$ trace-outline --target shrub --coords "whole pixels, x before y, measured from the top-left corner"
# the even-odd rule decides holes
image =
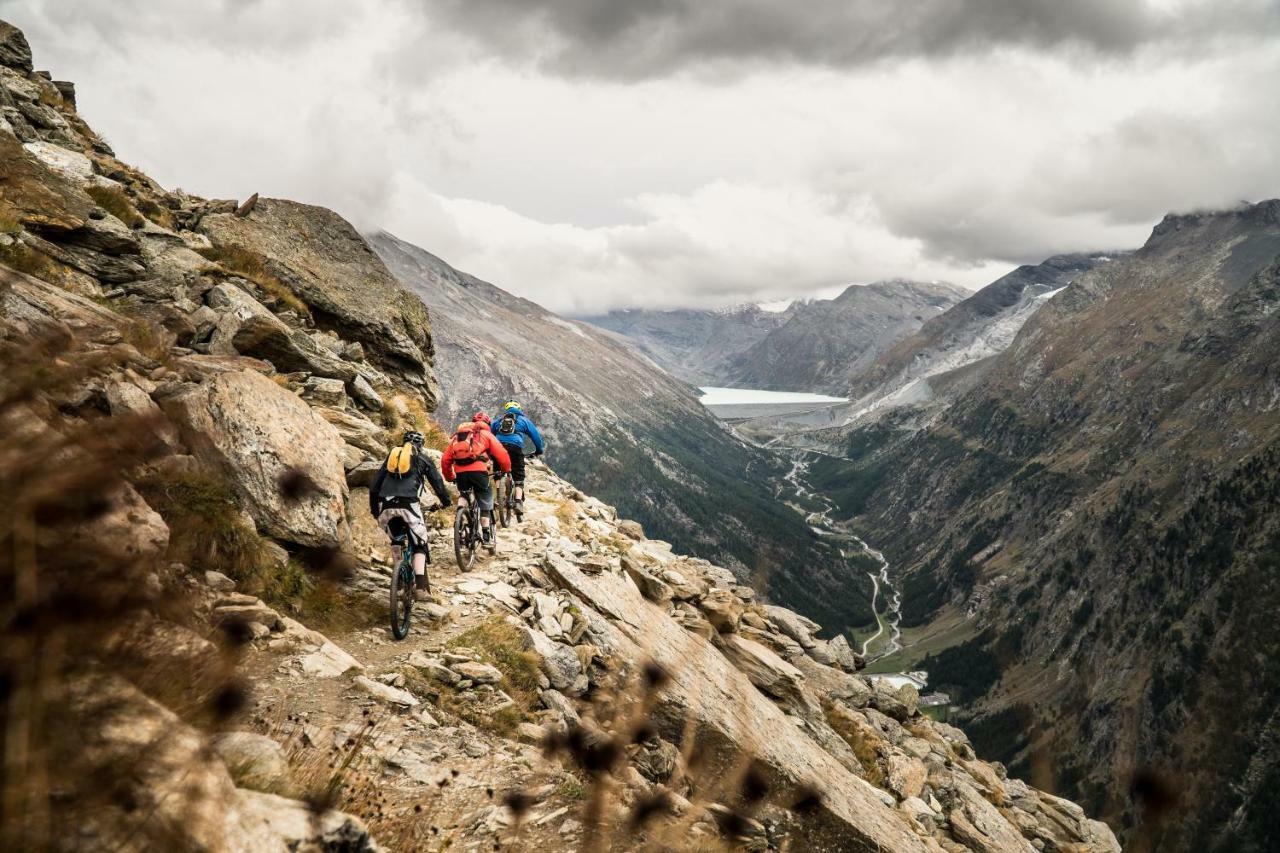
[[[86,189],[87,194],[100,206],[130,228],[136,228],[141,227],[144,221],[123,190],[117,187],[111,187],[99,185],[92,185]]]

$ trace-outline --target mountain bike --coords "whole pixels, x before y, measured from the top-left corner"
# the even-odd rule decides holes
[[[496,500],[496,510],[495,517],[502,527],[511,527],[513,518],[517,521],[522,521],[522,514],[517,507],[514,480],[509,472],[500,476],[494,486],[497,491]]]
[[[458,508],[454,523],[454,545],[455,557],[460,570],[466,572],[474,561],[476,549],[483,543],[480,521],[481,513],[479,503],[472,489],[460,491]],[[496,554],[497,549],[496,522],[491,524],[492,541],[486,547],[490,554]]]
[[[390,588],[390,619],[392,635],[397,640],[404,639],[408,635],[414,598],[415,580],[413,565],[413,537],[407,525],[402,519],[394,518],[388,523],[393,546],[399,549],[402,557],[393,571]]]

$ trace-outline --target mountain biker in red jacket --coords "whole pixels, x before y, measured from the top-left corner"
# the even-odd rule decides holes
[[[481,510],[481,534],[485,544],[492,544],[492,516],[494,505],[494,494],[490,477],[490,461],[500,471],[507,474],[511,469],[511,461],[508,453],[491,431],[488,416],[483,412],[477,412],[470,423],[460,424],[453,439],[447,447],[441,460],[441,470],[446,481],[456,483],[461,497],[469,490],[473,492]]]

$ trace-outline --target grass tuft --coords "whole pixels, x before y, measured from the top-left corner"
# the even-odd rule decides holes
[[[56,285],[60,283],[59,266],[47,256],[22,242],[18,241],[6,246],[0,246],[0,263],[22,273]]]
[[[137,208],[140,213],[158,226],[172,230],[175,224],[173,218],[172,213],[168,208],[149,199],[142,198],[137,203]]]
[[[145,221],[121,188],[93,185],[86,189],[87,193],[97,204],[131,228],[137,228],[142,226]]]

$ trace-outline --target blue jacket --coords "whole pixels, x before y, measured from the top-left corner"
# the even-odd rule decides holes
[[[544,440],[536,426],[519,408],[508,410],[516,416],[515,431],[509,435],[500,434],[498,428],[501,418],[495,419],[493,426],[493,430],[497,438],[505,445],[524,448],[524,436],[528,436],[537,452],[542,452],[544,448]]]

